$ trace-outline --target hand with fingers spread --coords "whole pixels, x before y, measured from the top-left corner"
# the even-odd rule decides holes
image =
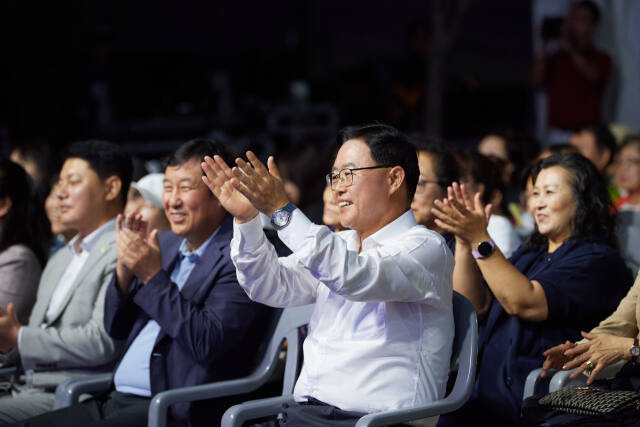
[[[465,186],[461,186],[454,182],[453,185],[447,188],[448,197],[441,201],[435,201],[436,206],[433,210],[436,224],[444,230],[452,233],[461,239],[469,243],[477,243],[481,241],[490,239],[486,231],[491,210],[491,205],[483,206],[480,197],[480,193],[476,193],[472,201]]]
[[[562,368],[567,370],[577,368],[569,377],[574,378],[583,373],[590,375],[586,384],[591,384],[602,369],[620,360],[630,360],[631,356],[630,349],[633,344],[633,339],[607,334],[598,334],[582,332],[582,336],[589,341],[581,343],[565,351],[564,355],[570,359]]]
[[[231,181],[235,189],[241,192],[252,204],[257,209],[271,218],[273,212],[285,206],[289,201],[285,191],[283,182],[273,156],[268,157],[267,167],[257,158],[253,152],[247,151],[247,155],[248,163],[238,157],[236,160],[236,166],[232,170],[232,174],[236,179]]]
[[[142,282],[146,283],[158,272],[162,269],[162,263],[159,245],[157,238],[158,231],[155,229],[147,236],[139,231],[135,231],[122,226],[123,219],[119,214],[116,221],[116,232],[117,262],[116,268],[117,282],[122,292],[127,292],[134,276],[138,277]]]
[[[21,326],[17,318],[14,303],[9,303],[6,310],[0,308],[0,353],[5,353],[11,350],[17,346],[19,331]]]
[[[246,222],[254,218],[259,212],[246,197],[236,189],[232,183],[234,179],[231,169],[220,156],[216,155],[212,158],[207,155],[201,165],[205,175],[202,177],[203,181],[216,197],[225,210],[235,217],[237,222],[241,223]]]

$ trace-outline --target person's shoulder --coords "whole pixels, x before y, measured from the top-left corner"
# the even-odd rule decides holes
[[[404,245],[408,245],[410,249],[425,245],[432,246],[440,246],[448,248],[445,238],[440,234],[420,224],[416,224],[407,230],[398,237],[398,240]]]
[[[24,262],[33,262],[38,263],[37,257],[33,251],[27,246],[23,244],[15,244],[10,246],[1,252],[0,253],[0,263],[4,263],[16,260],[20,260]]]

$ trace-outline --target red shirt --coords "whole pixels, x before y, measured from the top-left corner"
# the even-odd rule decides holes
[[[597,67],[599,77],[597,82],[590,82],[578,68],[568,52],[563,50],[555,53],[549,58],[546,79],[548,98],[548,123],[550,127],[573,130],[582,125],[601,121],[602,117],[601,109],[603,96],[612,68],[611,60],[608,54],[592,47],[582,54],[588,62]]]

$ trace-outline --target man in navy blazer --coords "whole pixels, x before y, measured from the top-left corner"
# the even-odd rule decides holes
[[[145,226],[137,215],[124,220],[120,215],[116,223],[118,258],[116,273],[107,290],[104,319],[106,331],[115,339],[126,340],[125,350],[114,372],[114,389],[107,395],[29,420],[28,425],[66,425],[71,420],[79,425],[146,425],[150,397],[164,390],[237,377],[248,374],[257,359],[258,346],[262,342],[271,311],[265,306],[252,302],[238,284],[229,246],[233,231],[232,218],[221,206],[203,182],[200,164],[205,155],[223,153],[223,147],[213,141],[200,139],[186,142],[170,156],[165,171],[163,204],[172,229],[159,235],[155,229],[146,237]],[[172,419],[184,425],[190,417],[190,404],[177,404],[171,407]],[[209,412],[207,421],[213,425],[218,423]]]

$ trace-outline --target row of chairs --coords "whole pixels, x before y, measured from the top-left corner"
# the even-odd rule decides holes
[[[166,391],[159,393],[153,397],[150,404],[148,426],[153,427],[166,427],[168,408],[174,404],[249,393],[256,390],[266,383],[274,374],[278,361],[279,354],[285,340],[287,344],[282,395],[275,397],[247,402],[229,408],[223,416],[222,423],[223,427],[240,426],[245,422],[254,419],[277,414],[281,411],[282,404],[293,402],[293,390],[300,358],[299,328],[309,323],[313,309],[312,305],[284,309],[274,325],[264,356],[253,373],[243,378]],[[418,407],[369,414],[358,420],[357,427],[380,426],[428,418],[451,412],[462,406],[470,396],[474,384],[476,368],[478,327],[476,314],[470,302],[463,296],[454,292],[453,301],[455,328],[455,334],[451,366],[451,376],[455,375],[455,381],[452,389],[443,399]],[[111,384],[111,374],[101,374],[87,378],[66,380],[57,388],[54,407],[58,409],[77,403],[81,395],[87,393],[93,394],[106,391]]]

